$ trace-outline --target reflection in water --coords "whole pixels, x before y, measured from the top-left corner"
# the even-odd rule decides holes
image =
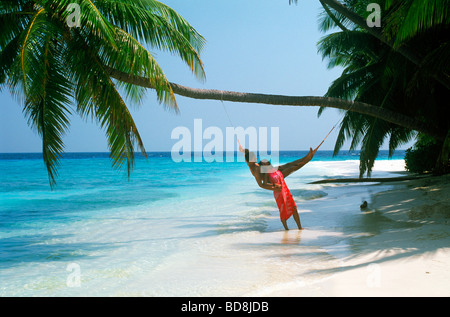
[[[285,230],[282,237],[281,242],[281,244],[300,244],[302,232],[305,230],[292,229],[294,230]]]

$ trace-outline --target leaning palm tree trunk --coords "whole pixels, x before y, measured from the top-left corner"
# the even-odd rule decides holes
[[[209,89],[200,89],[188,87],[173,83],[170,83],[173,92],[178,95],[196,99],[202,99],[249,103],[256,103],[273,105],[292,106],[313,106],[328,107],[352,111],[378,118],[398,125],[407,128],[426,133],[440,140],[445,138],[441,131],[418,120],[404,115],[365,103],[336,98],[311,96],[293,96],[253,93],[247,93]],[[111,77],[123,82],[148,88],[153,88],[149,79],[119,71],[107,66],[107,70]]]

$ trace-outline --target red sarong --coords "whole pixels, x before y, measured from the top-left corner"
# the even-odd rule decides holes
[[[269,174],[269,181],[274,184],[281,184],[281,191],[273,191],[274,195],[280,214],[280,220],[287,220],[293,213],[296,208],[296,204],[284,180],[283,174],[278,170]]]

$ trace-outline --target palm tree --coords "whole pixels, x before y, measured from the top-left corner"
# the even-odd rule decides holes
[[[48,170],[50,185],[54,185],[58,162],[63,150],[62,136],[69,126],[68,116],[73,110],[85,118],[92,117],[105,129],[114,167],[121,167],[126,161],[129,173],[133,166],[135,145],[145,154],[145,150],[137,128],[119,91],[123,91],[126,96],[139,104],[144,88],[155,89],[159,100],[166,108],[178,110],[174,94],[199,99],[208,99],[295,106],[316,106],[333,107],[363,114],[431,135],[443,141],[448,131],[420,119],[364,102],[330,97],[268,95],[204,89],[196,89],[169,82],[153,57],[141,43],[177,54],[191,69],[199,79],[204,79],[204,69],[199,55],[204,44],[204,39],[192,26],[173,10],[157,1],[151,0],[1,0],[0,5],[0,89],[7,86],[14,95],[21,97],[29,124],[39,133],[43,141],[43,157]],[[80,5],[80,28],[70,27],[67,22],[71,13],[68,9],[69,2]],[[325,4],[336,0],[321,0]]]
[[[422,66],[424,57],[416,51],[417,47],[409,45],[405,40],[419,33],[436,27],[441,25],[448,26],[450,13],[450,0],[432,0],[428,1],[416,0],[343,0],[343,3],[336,0],[319,0],[332,21],[337,26],[342,28],[345,23],[349,23],[357,26],[361,29],[366,31],[377,39],[395,49],[395,50],[417,66]],[[374,2],[380,4],[381,8],[385,8],[384,15],[385,15],[383,23],[384,27],[380,28],[368,26],[366,19],[369,13],[366,11],[367,5]],[[435,72],[430,73],[431,77],[445,87],[450,90],[450,79],[447,63],[447,68],[436,69]],[[448,61],[449,53],[448,46],[440,48],[439,52],[444,55]],[[297,3],[299,0],[289,0],[289,3]]]
[[[136,145],[145,156],[145,149],[137,128],[120,92],[137,104],[141,101],[144,88],[130,83],[112,80],[108,72],[109,67],[136,76],[142,76],[156,91],[158,99],[169,109],[178,110],[172,87],[156,61],[143,44],[177,54],[191,69],[198,78],[204,79],[204,70],[199,54],[205,42],[202,36],[185,20],[170,7],[153,0],[1,0],[0,5],[0,88],[6,87],[21,100],[28,123],[42,138],[43,159],[46,165],[51,187],[55,184],[58,162],[64,147],[62,136],[69,126],[69,115],[74,111],[84,118],[93,117],[105,130],[114,167],[120,167],[127,161],[128,174],[133,166]],[[69,3],[78,4],[80,9],[80,27],[70,27],[71,12],[68,7]]]
[[[337,108],[368,115],[407,128],[422,132],[432,136],[439,140],[445,140],[447,129],[441,127],[437,127],[429,122],[425,122],[398,112],[379,107],[370,103],[343,99],[339,98],[304,96],[288,96],[268,94],[259,94],[228,91],[209,89],[196,89],[173,83],[170,83],[175,94],[197,99],[209,99],[236,102],[253,103],[259,103],[275,105],[302,106],[309,106],[332,107]],[[367,27],[365,20],[359,12],[365,10],[364,1],[355,2],[354,0],[345,0],[350,4],[359,4],[358,11],[353,11],[334,0],[319,0],[328,12],[324,15],[330,19],[329,23],[334,23],[345,30],[344,24],[348,25],[361,27],[358,23],[364,26],[363,29],[369,29],[367,32],[375,38],[392,47],[392,44],[388,41],[383,39],[381,32]],[[138,76],[134,76],[127,73],[118,71],[114,69],[109,69],[110,75],[119,80],[150,88],[154,88],[146,82],[146,78]],[[417,62],[417,58],[412,58],[415,54],[400,47],[397,52],[404,56],[413,63]],[[296,2],[296,0],[290,0],[290,2]],[[335,15],[339,15],[336,20]]]
[[[322,31],[328,31],[334,27],[338,27],[343,31],[327,36],[319,42],[319,50],[325,58],[330,58],[329,66],[333,67],[338,65],[345,67],[342,76],[335,81],[329,89],[326,96],[351,99],[377,105],[382,108],[412,116],[434,124],[444,131],[449,130],[448,110],[443,101],[448,90],[438,81],[433,80],[439,72],[446,74],[449,59],[435,59],[449,54],[447,35],[439,28],[435,29],[427,28],[420,33],[410,31],[407,37],[401,33],[395,37],[388,34],[396,34],[396,28],[403,28],[404,22],[399,24],[404,13],[407,21],[411,11],[410,2],[398,1],[395,6],[390,4],[390,10],[385,12],[385,22],[387,26],[383,32],[385,37],[391,37],[388,41],[378,38],[340,12],[331,10],[323,3],[325,10],[321,22]],[[352,138],[351,150],[361,143],[361,160],[360,169],[361,175],[366,172],[370,172],[379,149],[386,137],[390,136],[389,148],[391,156],[394,149],[400,144],[409,141],[414,135],[412,131],[375,118],[355,113],[347,112],[341,125],[341,129],[335,147],[335,155],[347,138]],[[425,56],[419,66],[396,49],[400,45],[405,45],[410,48],[414,46],[417,56]],[[362,15],[365,9],[365,2],[356,2],[349,0],[346,5],[354,7],[352,12],[358,12]],[[448,160],[448,141],[444,144],[441,157],[442,163],[446,165]],[[435,19],[437,24],[443,21]]]
[[[408,75],[408,70],[413,66],[409,62],[394,52],[388,47],[373,41],[373,37],[364,32],[356,31],[346,31],[328,35],[319,42],[319,50],[323,56],[330,59],[329,67],[343,66],[344,70],[341,76],[333,82],[326,94],[327,96],[379,104],[381,109],[404,113],[410,116],[416,116],[419,112],[417,107],[411,107],[404,95],[403,78]],[[351,138],[350,150],[355,150],[361,143],[360,164],[360,178],[366,171],[369,176],[380,147],[383,145],[385,138],[389,137],[390,156],[398,146],[411,140],[415,134],[414,130],[410,129],[370,116],[346,110],[335,145],[334,156],[340,151],[346,139]],[[319,108],[319,117],[324,109]]]

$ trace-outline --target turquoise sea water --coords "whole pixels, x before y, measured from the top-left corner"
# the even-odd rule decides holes
[[[253,291],[262,285],[269,286],[277,279],[271,275],[272,257],[264,257],[264,264],[257,270],[251,269],[254,260],[262,255],[260,249],[254,256],[246,257],[253,249],[241,242],[263,237],[267,238],[281,230],[276,207],[271,192],[260,189],[253,180],[244,162],[190,162],[174,163],[169,153],[150,153],[148,158],[139,157],[129,180],[126,171],[112,169],[108,153],[67,153],[61,161],[56,187],[51,191],[41,154],[0,154],[0,296],[116,296],[241,295]],[[308,165],[287,180],[301,213],[302,222],[310,228],[323,229],[323,222],[312,213],[302,214],[301,210],[308,202],[317,201],[332,194],[328,189],[306,184],[312,181],[328,177],[354,175],[359,159],[358,153],[343,153],[333,158],[330,151],[320,151]],[[307,152],[280,152],[280,164],[305,156]],[[391,159],[402,160],[405,153],[400,151]],[[387,160],[387,151],[381,151],[378,160]],[[269,248],[263,252],[275,252]]]

